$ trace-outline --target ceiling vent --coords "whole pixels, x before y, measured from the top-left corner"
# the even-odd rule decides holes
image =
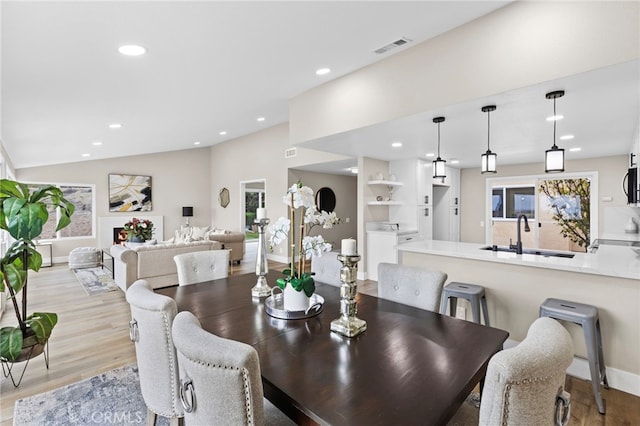
[[[285,158],[292,158],[296,156],[297,154],[297,148],[293,147],[294,148],[289,148],[285,150]]]
[[[411,42],[412,42],[412,40],[405,37],[403,37],[399,39],[375,50],[374,49],[374,53],[379,54],[387,53],[386,52],[395,48],[403,46]]]

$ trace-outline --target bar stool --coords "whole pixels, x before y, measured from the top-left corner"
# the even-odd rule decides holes
[[[440,314],[446,314],[447,308],[447,300],[449,300],[450,310],[450,315],[455,316],[458,298],[462,298],[470,302],[474,322],[481,324],[480,315],[481,304],[483,313],[485,325],[489,327],[489,320],[484,287],[478,285],[456,282],[451,282],[443,288],[442,296],[440,306]]]
[[[546,316],[556,319],[569,321],[579,325],[583,328],[590,370],[592,386],[595,398],[600,414],[605,414],[605,407],[600,390],[601,380],[606,390],[609,388],[606,373],[606,367],[604,362],[601,333],[598,312],[597,308],[593,306],[574,302],[550,298],[544,301],[540,307],[540,316]]]

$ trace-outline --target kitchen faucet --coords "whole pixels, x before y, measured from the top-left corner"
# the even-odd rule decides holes
[[[514,246],[510,244],[510,248],[515,248],[516,250],[516,254],[523,254],[522,242],[521,237],[521,219],[524,218],[525,226],[524,230],[526,231],[524,232],[530,232],[530,228],[528,224],[528,220],[526,215],[522,214],[518,216],[517,221],[517,239],[515,247]]]

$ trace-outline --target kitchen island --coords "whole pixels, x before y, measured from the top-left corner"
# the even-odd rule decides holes
[[[448,282],[454,281],[483,285],[486,290],[491,326],[509,331],[511,340],[519,341],[523,340],[530,324],[537,318],[540,304],[547,298],[557,298],[598,306],[603,337],[604,354],[609,384],[613,387],[640,396],[640,256],[632,246],[601,245],[595,253],[575,253],[574,258],[554,257],[486,250],[487,244],[463,243],[446,241],[426,240],[398,245],[399,263],[448,273]],[[582,330],[578,325],[566,324],[573,337],[576,355],[586,360],[586,352]],[[589,377],[586,361],[577,360],[568,372],[578,377]]]

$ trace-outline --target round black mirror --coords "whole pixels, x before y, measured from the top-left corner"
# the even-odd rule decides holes
[[[327,187],[324,187],[319,189],[316,193],[315,198],[315,202],[317,207],[319,211],[323,210],[329,213],[334,211],[336,204],[336,198],[335,194],[332,189]]]

